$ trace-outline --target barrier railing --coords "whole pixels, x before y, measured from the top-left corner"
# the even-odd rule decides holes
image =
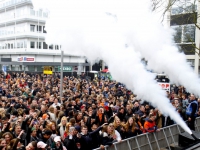
[[[105,150],[159,150],[162,148],[168,147],[169,150],[171,150],[170,145],[174,143],[178,142],[178,137],[179,133],[184,132],[184,131],[179,125],[175,124],[173,125],[162,128],[159,132],[149,133],[142,134],[134,137],[123,140],[120,142],[115,143],[111,146],[105,146]],[[199,117],[197,118],[196,119],[195,126],[195,130],[198,131],[200,130],[200,117]],[[98,148],[94,150],[100,150],[102,149]]]

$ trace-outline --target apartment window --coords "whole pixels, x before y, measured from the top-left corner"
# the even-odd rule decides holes
[[[59,46],[57,44],[55,47],[55,50],[59,50]]]
[[[24,41],[24,48],[27,48],[27,43],[28,42]]]
[[[8,49],[10,49],[10,44],[8,44]]]
[[[11,49],[13,49],[13,44],[11,44]]]
[[[49,45],[49,49],[52,49],[53,51],[53,45]]]
[[[35,31],[35,25],[30,25],[30,31],[33,32]]]
[[[35,42],[31,41],[30,44],[30,48],[35,48]]]
[[[20,41],[20,48],[24,48],[24,44],[23,41]]]
[[[43,33],[47,33],[45,29],[44,30],[45,26],[43,26]]]
[[[48,49],[48,44],[47,46],[46,42],[43,42],[43,49]]]
[[[17,43],[17,48],[20,48],[20,44],[22,43],[18,42]]]
[[[40,49],[41,49],[41,42],[37,42],[37,48]]]
[[[37,26],[37,31],[40,32],[42,31],[42,26]]]

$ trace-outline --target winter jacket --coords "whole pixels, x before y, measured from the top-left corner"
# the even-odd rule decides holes
[[[157,129],[157,125],[156,127],[155,121],[153,121],[148,118],[147,118],[144,124],[144,128],[146,131],[147,132],[155,132]]]

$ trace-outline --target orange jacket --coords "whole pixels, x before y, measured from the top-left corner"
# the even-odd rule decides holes
[[[156,122],[149,119],[147,119],[144,124],[144,128],[146,131],[147,132],[154,132],[158,129],[157,128],[155,123]]]

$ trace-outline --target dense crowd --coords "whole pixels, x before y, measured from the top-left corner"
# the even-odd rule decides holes
[[[107,79],[97,78],[91,81],[84,79],[84,76],[79,78],[65,76],[63,79],[63,90],[62,88],[63,97],[60,97],[60,74],[56,73],[51,75],[17,73],[6,74],[8,75],[1,74],[0,79],[0,149],[5,150],[78,150],[90,150],[101,147],[103,150],[105,145],[111,145],[115,142],[119,142],[124,139],[132,137],[148,132],[154,132],[158,131],[163,127],[176,123],[167,116],[162,115],[158,108],[152,107],[150,103],[137,99],[137,96],[127,89],[125,85],[115,81],[111,81]],[[195,99],[194,95],[190,95],[185,91],[184,87],[178,87],[174,86],[172,90],[166,94],[172,104],[183,119],[187,121],[186,109],[189,104],[190,99]],[[200,115],[199,110],[196,115]]]

